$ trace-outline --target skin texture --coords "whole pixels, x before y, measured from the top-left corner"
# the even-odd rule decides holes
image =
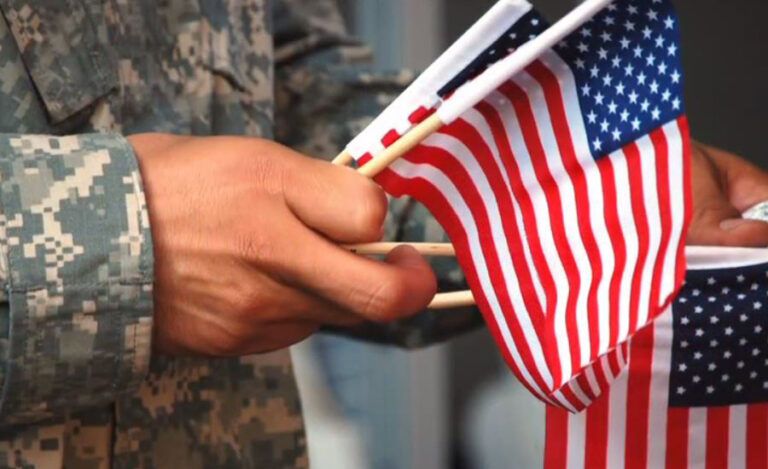
[[[688,240],[688,245],[701,245],[757,247],[768,247],[768,224],[759,221],[743,220],[740,214],[757,204],[768,200],[768,173],[736,155],[694,141],[692,172],[693,185],[694,213]]]
[[[238,356],[275,350],[297,343],[325,324],[348,326],[364,320],[389,321],[412,315],[424,309],[436,292],[436,280],[427,262],[409,246],[396,249],[382,262],[357,256],[337,246],[341,243],[371,242],[380,239],[387,208],[386,196],[376,184],[350,170],[307,158],[277,144],[263,140],[232,137],[195,138],[153,134],[130,137],[143,173],[155,245],[156,268],[154,345],[157,352],[175,355]]]
[[[233,137],[196,138],[159,134],[144,134],[130,137],[142,169],[155,246],[156,265],[154,347],[160,353],[175,355],[238,356],[280,349],[299,342],[323,325],[351,326],[364,320],[386,322],[410,316],[424,309],[436,292],[436,279],[427,262],[411,248],[403,246],[393,251],[383,263],[351,254],[337,244],[373,242],[381,238],[388,203],[380,187],[351,170],[308,158],[267,140]],[[740,219],[740,213],[768,198],[768,174],[735,155],[694,142],[693,165],[694,215],[688,241],[690,245],[768,246],[768,224]]]

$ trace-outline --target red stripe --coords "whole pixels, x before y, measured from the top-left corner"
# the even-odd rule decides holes
[[[581,281],[580,274],[568,241],[569,237],[562,222],[565,215],[563,210],[561,197],[557,189],[557,182],[552,175],[546,163],[547,156],[540,140],[529,98],[523,90],[511,82],[508,82],[499,89],[511,102],[517,114],[525,143],[529,152],[537,182],[543,188],[545,197],[550,210],[550,222],[557,251],[565,271],[569,286],[566,303],[566,325],[568,332],[568,343],[567,348],[571,355],[572,367],[574,371],[579,369],[581,364],[576,318],[571,312],[576,310],[577,293],[581,287]],[[549,323],[553,331],[551,336],[555,337],[554,330],[554,322]],[[555,321],[553,316],[549,321]]]
[[[688,467],[688,446],[689,424],[689,412],[687,408],[680,408],[670,407],[667,412],[666,451],[666,469],[679,469]]]
[[[631,143],[623,148],[626,159],[628,170],[632,210],[638,238],[638,256],[634,271],[630,299],[630,309],[629,332],[631,333],[637,330],[637,324],[643,269],[647,259],[649,248],[649,227],[644,195],[642,166],[640,161],[641,155],[635,143]]]
[[[544,469],[567,469],[568,439],[568,423],[570,414],[565,410],[551,406],[547,406],[546,411],[546,434],[544,458]]]
[[[656,253],[650,293],[650,304],[651,310],[647,312],[649,322],[656,318],[662,311],[661,306],[668,301],[668,297],[661,298],[661,285],[666,255],[667,257],[671,238],[672,221],[669,173],[669,162],[670,156],[668,142],[663,130],[658,129],[650,133],[650,138],[654,148],[655,154],[654,162],[656,167],[656,186],[661,235],[658,249]],[[642,327],[646,324],[641,324],[637,327]]]
[[[523,301],[527,309],[518,313],[523,314],[528,314],[536,330],[539,342],[542,343],[545,316],[534,287],[534,280],[523,252],[525,248],[521,240],[521,230],[517,224],[516,211],[508,188],[489,148],[477,129],[462,119],[460,119],[440,132],[454,137],[466,145],[481,167],[488,181],[499,208],[499,213],[512,262],[518,281]]]
[[[574,370],[582,369],[581,363],[591,363],[599,357],[600,334],[599,335],[600,313],[598,306],[597,289],[603,273],[600,251],[591,222],[590,198],[584,169],[576,153],[566,112],[564,100],[558,77],[541,62],[537,60],[528,69],[530,74],[543,88],[549,114],[563,165],[573,185],[575,196],[576,217],[581,237],[592,272],[592,276],[587,298],[587,312],[572,310],[568,312],[575,317],[586,313],[588,317],[590,348],[590,357],[581,357],[581,362],[574,362]],[[602,389],[607,383],[598,383]]]
[[[712,407],[707,409],[706,432],[706,469],[720,469],[728,467],[729,429],[729,407],[725,406],[723,407]]]
[[[557,295],[554,287],[555,283],[541,243],[538,228],[538,218],[531,197],[524,184],[521,171],[512,149],[503,119],[494,107],[482,101],[476,108],[486,120],[492,132],[509,179],[513,194],[521,209],[526,238],[530,250],[532,261],[542,283],[546,302],[546,320],[550,323],[554,317]],[[552,372],[555,382],[562,382],[562,371],[557,353],[557,346],[554,341],[551,329],[544,344],[545,349],[554,352],[555,356],[547,355],[548,364]]]
[[[611,277],[609,291],[609,304],[611,313],[609,317],[610,325],[610,344],[617,344],[618,340],[619,326],[621,282],[626,267],[627,253],[626,243],[619,219],[617,200],[616,178],[612,161],[608,156],[598,160],[597,166],[600,174],[604,199],[604,214],[607,229],[610,235],[611,245],[614,254],[615,264]]]
[[[746,455],[746,467],[750,469],[768,469],[768,404],[752,404],[747,407]]]
[[[607,469],[609,415],[610,405],[609,393],[605,393],[601,398],[596,400],[587,410],[586,419],[586,434],[585,463],[584,467],[590,469]]]
[[[423,178],[406,179],[389,170],[383,176],[388,189],[395,196],[410,195],[424,202],[427,207],[441,222],[451,238],[457,251],[457,256],[463,268],[472,289],[483,301],[479,305],[490,328],[509,365],[521,380],[525,381],[509,353],[487,299],[480,285],[474,262],[472,260],[466,233],[458,217],[440,191]],[[419,146],[408,155],[408,160],[417,164],[424,160],[431,161],[430,155],[437,155],[444,171],[460,189],[462,196],[472,209],[473,217],[481,234],[481,242],[491,278],[499,278],[500,273],[495,245],[491,242],[482,242],[482,234],[488,235],[490,231],[487,215],[484,211],[480,196],[464,170],[449,153],[435,148],[427,148]],[[547,392],[547,387],[536,367],[518,322],[512,310],[505,282],[496,281],[495,286],[500,289],[499,300],[505,313],[513,339],[525,365],[537,387]],[[533,383],[526,383],[530,390]]]
[[[655,327],[649,327],[639,331],[632,342],[631,355],[627,388],[627,403],[626,416],[627,425],[626,432],[625,455],[626,469],[646,469],[648,456],[650,393],[653,359],[654,335]]]

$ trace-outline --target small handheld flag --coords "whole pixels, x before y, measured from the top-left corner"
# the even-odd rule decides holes
[[[684,280],[683,245],[689,216],[688,165],[689,135],[682,105],[682,82],[677,19],[669,0],[623,0],[612,4],[570,35],[554,34],[526,1],[502,1],[468,35],[465,43],[445,56],[371,126],[347,148],[361,165],[377,157],[412,127],[435,113],[448,123],[383,172],[377,179],[392,196],[412,196],[426,205],[448,232],[474,295],[509,366],[537,397],[575,412],[582,409],[603,392],[624,367],[627,340],[662,312]],[[559,39],[555,46],[538,55],[519,74],[507,65],[527,63],[517,55],[529,51],[539,35]],[[601,3],[593,0],[579,8],[600,10]],[[489,95],[485,87],[489,82],[495,87]],[[470,34],[477,29],[487,33],[481,36]],[[465,110],[464,99],[475,104]],[[498,28],[492,35],[487,25]]]

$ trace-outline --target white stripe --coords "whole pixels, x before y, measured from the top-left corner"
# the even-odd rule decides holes
[[[487,102],[494,107],[501,117],[513,151],[526,191],[529,195],[536,214],[538,234],[545,256],[548,252],[547,262],[555,284],[554,289],[556,293],[554,309],[554,318],[547,318],[554,323],[555,340],[563,377],[569,377],[572,371],[569,347],[570,340],[568,334],[566,321],[567,313],[566,309],[567,305],[563,292],[568,292],[568,282],[562,262],[556,254],[557,250],[554,240],[551,224],[550,211],[543,188],[535,181],[533,164],[520,128],[518,118],[510,101],[502,93],[495,92],[489,96]]]
[[[637,315],[637,322],[634,327],[638,330],[647,323],[651,305],[655,306],[656,298],[650,298],[654,270],[661,241],[661,224],[657,180],[657,164],[656,151],[650,137],[644,136],[637,141],[636,145],[639,152],[642,175],[641,179],[648,227],[648,254],[643,267],[639,308]]]
[[[746,464],[746,457],[747,451],[746,447],[747,411],[747,405],[735,405],[730,407],[729,418],[729,438],[728,446],[729,450],[728,459],[728,469],[747,469]]]
[[[685,180],[684,169],[684,157],[683,144],[678,122],[674,121],[664,126],[663,131],[667,139],[669,151],[669,166],[670,210],[672,219],[671,234],[671,240],[664,261],[662,288],[662,301],[672,294],[675,288],[676,276],[678,259],[677,254],[682,243],[685,214],[684,184]]]
[[[619,300],[620,313],[618,322],[619,326],[618,337],[619,342],[623,342],[628,337],[630,313],[630,296],[633,280],[633,267],[638,262],[639,245],[633,211],[628,207],[631,207],[631,194],[629,190],[629,176],[626,158],[621,150],[609,155],[614,171],[614,176],[616,183],[617,207],[627,207],[623,210],[618,210],[618,217],[626,248],[626,274],[621,277]]]
[[[481,195],[484,205],[483,209],[488,216],[492,236],[508,292],[508,298],[511,303],[534,361],[547,386],[553,386],[552,379],[542,348],[525,304],[522,300],[523,296],[510,254],[511,250],[508,244],[502,222],[500,209],[486,175],[475,157],[463,142],[449,135],[438,133],[428,138],[422,145],[427,148],[432,147],[441,149],[448,153],[445,157],[449,158],[453,157],[465,170]],[[487,269],[484,258],[482,268]]]
[[[534,287],[539,303],[544,311],[546,311],[546,299],[539,274],[532,257],[531,248],[531,243],[525,228],[522,213],[519,202],[513,193],[506,167],[500,155],[499,149],[496,143],[491,129],[488,123],[479,111],[472,109],[466,113],[461,117],[476,129],[486,143],[490,150],[497,167],[505,183],[505,189],[510,195],[514,209],[515,218],[519,231],[520,241],[523,246],[523,253],[525,257],[528,269],[532,276]]]
[[[572,142],[577,156],[585,172],[590,212],[590,225],[596,241],[603,276],[599,280],[597,294],[598,307],[599,347],[596,356],[605,354],[613,344],[609,344],[610,334],[610,279],[615,267],[615,257],[612,250],[611,239],[605,221],[605,209],[601,176],[595,160],[592,156],[578,94],[578,89],[575,78],[569,66],[553,52],[542,55],[540,60],[557,75],[559,81]]]
[[[572,414],[568,416],[567,460],[567,469],[591,469],[585,468],[586,430],[586,410],[576,414]]]
[[[611,386],[609,392],[609,405],[607,463],[607,468],[611,469],[624,467],[625,463],[625,455],[626,433],[628,423],[626,419],[628,384],[628,371],[625,369],[614,381]]]
[[[602,391],[597,381],[594,368],[597,366],[600,366],[600,361],[596,361],[596,362],[589,366],[585,368],[583,372],[589,385],[593,395],[598,396],[602,393]],[[609,377],[611,373],[604,373],[605,377]]]
[[[568,315],[574,315],[576,319],[581,365],[586,365],[589,361],[591,351],[589,329],[589,315],[587,310],[588,288],[592,278],[592,271],[583,241],[580,235],[576,205],[576,195],[572,181],[565,168],[552,124],[552,119],[549,113],[542,86],[527,73],[521,73],[512,79],[519,86],[524,90],[530,101],[531,108],[533,112],[539,138],[545,152],[547,166],[556,184],[561,198],[562,212],[555,216],[561,216],[565,231],[568,235],[566,239],[575,260],[581,283],[577,294],[575,311],[569,311]]]
[[[686,256],[689,270],[706,270],[732,268],[756,265],[768,263],[768,249],[760,248],[737,248],[715,247],[695,247],[691,246],[686,248]]]
[[[648,468],[658,467],[663,468],[665,463],[666,449],[666,439],[668,407],[669,379],[670,372],[673,337],[672,308],[668,307],[654,322],[654,326],[648,326],[654,328],[654,346],[652,355],[650,391],[648,412],[650,437],[648,441]]]
[[[689,469],[705,469],[706,465],[707,408],[693,407],[688,410],[689,414],[688,447],[688,455]]]
[[[484,258],[478,230],[469,208],[459,194],[458,188],[438,169],[430,165],[414,164],[404,159],[400,159],[397,172],[404,178],[422,177],[429,181],[445,196],[453,210],[458,216],[467,235],[469,251],[475,265],[482,290],[486,296],[494,319],[499,328],[505,347],[521,372],[521,378],[533,388],[540,392],[540,397],[545,398],[547,391],[539,387],[532,377],[526,363],[522,359],[513,340],[505,318],[494,289]]]

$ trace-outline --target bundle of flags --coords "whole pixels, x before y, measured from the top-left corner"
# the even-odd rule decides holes
[[[498,87],[471,107],[463,108],[460,100],[476,95],[476,85],[551,31],[544,19],[525,0],[501,0],[348,147],[358,164],[365,164],[427,117],[436,113],[446,125],[376,178],[391,195],[413,197],[425,204],[448,232],[478,305],[509,366],[526,387],[543,401],[575,412],[583,409],[604,392],[626,365],[628,340],[665,310],[684,280],[684,239],[690,211],[688,172],[689,129],[683,111],[678,22],[669,0],[589,0],[584,3],[606,7],[584,24],[577,24],[555,46],[539,55],[523,70],[505,78]]]

